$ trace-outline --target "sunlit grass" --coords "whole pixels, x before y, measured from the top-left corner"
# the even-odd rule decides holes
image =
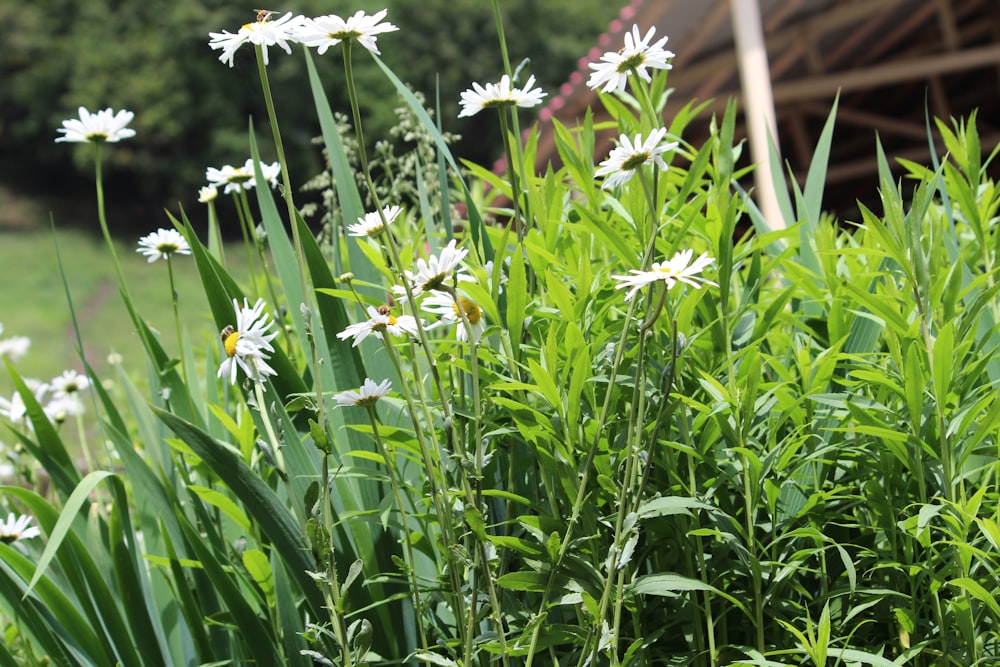
[[[6,336],[27,336],[32,341],[28,354],[15,364],[21,376],[45,381],[66,369],[82,369],[73,322],[59,266],[60,258],[83,343],[83,354],[99,375],[107,375],[108,355],[119,354],[127,367],[140,367],[145,355],[120,295],[113,267],[108,259],[107,248],[97,235],[76,230],[35,230],[0,233],[0,280],[8,287],[0,292],[0,319]],[[151,264],[134,251],[136,246],[120,242],[118,252],[131,294],[146,321],[159,332],[168,354],[177,354],[166,265],[160,261]],[[178,256],[173,259],[184,334],[196,350],[202,350],[217,333],[208,312],[204,292],[190,257]],[[227,253],[227,263],[235,277],[246,276],[246,255],[241,251]],[[0,379],[3,395],[14,390],[5,372]]]

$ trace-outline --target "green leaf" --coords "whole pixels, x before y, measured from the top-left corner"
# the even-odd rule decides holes
[[[676,496],[667,496],[652,499],[645,502],[639,507],[637,512],[641,520],[653,517],[681,514],[692,516],[691,509],[701,509],[711,511],[715,509],[712,505],[693,498]]]
[[[311,607],[312,613],[319,617],[324,613],[325,602],[321,593],[307,573],[317,568],[310,556],[311,549],[300,526],[294,517],[266,484],[239,458],[228,449],[190,423],[185,421],[166,411],[153,407],[157,416],[209,466],[243,503],[249,516],[253,517],[278,551]]]
[[[672,597],[679,593],[694,591],[701,591],[718,592],[716,588],[699,580],[676,574],[663,573],[659,574],[642,575],[626,586],[625,592],[630,595],[651,595]]]
[[[995,618],[1000,616],[1000,603],[997,602],[997,591],[991,593],[984,588],[981,584],[970,578],[962,577],[951,580],[947,584],[959,588],[965,591],[987,606],[994,615]]]
[[[247,549],[242,554],[242,559],[244,566],[255,582],[261,589],[267,598],[270,600],[274,593],[275,585],[274,576],[267,555],[262,551],[258,549]]]
[[[525,571],[508,573],[502,576],[497,580],[497,585],[508,590],[536,592],[541,592],[545,591],[548,583],[549,575],[541,572]]]
[[[28,585],[24,595],[29,594],[38,580],[46,570],[65,539],[84,504],[91,502],[90,495],[98,483],[115,474],[107,471],[94,471],[81,480],[65,504],[54,527],[49,533],[45,549],[39,558],[35,573]]]
[[[224,601],[227,614],[231,617],[241,641],[245,642],[247,652],[254,657],[255,661],[275,665],[284,664],[272,630],[261,621],[263,610],[257,609],[243,594],[231,567],[219,559],[223,555],[214,553],[203,539],[187,522],[183,521],[182,526],[190,545],[212,582],[213,587]]]
[[[206,503],[219,509],[227,516],[235,522],[242,532],[247,533],[251,533],[251,524],[245,513],[241,510],[233,500],[224,494],[217,490],[196,485],[187,485],[187,489],[193,492]]]

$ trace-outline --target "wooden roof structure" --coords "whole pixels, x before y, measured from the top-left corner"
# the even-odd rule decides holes
[[[595,93],[586,86],[590,62],[596,62],[604,52],[621,48],[624,33],[636,23],[643,35],[649,26],[657,26],[656,38],[669,35],[667,47],[676,54],[667,84],[673,91],[664,113],[667,120],[690,100],[713,100],[685,137],[696,145],[707,136],[711,115],[720,115],[730,97],[739,100],[741,112],[737,136],[764,142],[766,160],[766,131],[755,130],[754,111],[772,100],[781,157],[798,176],[807,170],[817,138],[838,92],[840,97],[831,161],[827,176],[827,208],[841,212],[852,209],[857,198],[876,192],[875,132],[889,157],[903,157],[924,163],[929,161],[925,111],[942,119],[967,115],[974,109],[979,109],[977,124],[985,151],[1000,143],[1000,0],[631,0],[540,114],[539,163],[558,160],[551,134],[544,125],[553,117],[572,127],[590,106],[598,116],[603,111]],[[754,52],[752,23],[758,17],[746,14],[748,7],[758,15],[762,48]],[[610,150],[614,136],[604,136],[597,145],[598,157]],[[754,163],[761,163],[759,150],[753,154]]]

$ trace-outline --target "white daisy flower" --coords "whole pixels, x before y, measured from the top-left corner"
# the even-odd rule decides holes
[[[10,544],[20,540],[29,539],[41,535],[39,527],[31,526],[31,517],[26,515],[17,516],[10,512],[6,521],[0,521],[0,542],[6,544]]]
[[[0,396],[0,415],[7,417],[14,424],[25,424],[31,429],[31,424],[27,417],[27,409],[21,394],[15,391],[9,399]],[[50,389],[50,385],[31,378],[24,378],[24,383],[37,401],[43,403]]]
[[[417,260],[417,272],[404,271],[405,278],[410,283],[414,296],[437,289],[453,278],[457,281],[470,281],[474,279],[466,273],[461,261],[467,256],[469,250],[457,248],[457,241],[453,238],[446,247],[442,249],[439,257],[432,256],[426,261],[421,258]],[[403,286],[395,285],[392,290],[398,297],[406,297],[406,291]]]
[[[601,58],[599,63],[591,63],[587,66],[593,70],[587,84],[593,90],[603,87],[602,92],[624,91],[628,77],[635,72],[648,83],[652,80],[647,68],[672,70],[672,66],[668,61],[676,54],[663,48],[669,38],[664,37],[652,44],[649,43],[655,33],[655,27],[651,27],[644,37],[640,38],[638,25],[633,25],[631,32],[624,35],[625,45],[619,52],[606,52]]]
[[[171,255],[175,253],[189,255],[191,250],[184,236],[174,229],[165,229],[161,228],[139,239],[139,246],[136,251],[146,256],[151,263],[162,257],[166,261]]]
[[[77,394],[89,388],[91,383],[88,377],[73,370],[67,370],[58,376],[52,379],[48,386],[56,396],[72,395]]]
[[[350,325],[336,336],[343,341],[349,338],[355,339],[351,347],[356,347],[371,334],[383,340],[382,331],[394,336],[399,337],[406,335],[417,336],[418,332],[418,325],[414,316],[404,315],[397,317],[392,314],[389,306],[384,305],[377,308],[370,306],[366,309],[371,319]]]
[[[457,117],[473,116],[483,109],[501,106],[515,106],[526,108],[537,106],[546,95],[540,87],[532,89],[535,79],[533,75],[528,78],[523,88],[512,87],[510,77],[504,74],[499,84],[488,83],[484,86],[474,82],[472,88],[461,93],[460,104],[463,108]]]
[[[397,26],[388,22],[381,22],[388,10],[384,9],[370,16],[360,10],[346,20],[337,15],[332,14],[313,18],[304,18],[296,33],[297,40],[305,46],[317,48],[317,53],[322,55],[331,47],[345,40],[355,40],[372,53],[381,54],[376,45],[377,35],[398,30]]]
[[[273,188],[278,186],[278,178],[281,173],[281,164],[276,161],[269,164],[261,163],[261,170],[264,180]],[[248,159],[244,166],[244,170],[248,170],[253,174],[253,159]]]
[[[216,188],[223,187],[225,195],[231,192],[237,192],[241,190],[245,183],[251,183],[245,189],[253,188],[254,176],[252,169],[249,173],[230,165],[225,165],[221,168],[208,167],[206,171],[206,180],[208,180],[211,187]]]
[[[385,206],[381,214],[377,211],[366,214],[363,218],[359,218],[357,223],[348,226],[348,234],[351,236],[361,237],[365,236],[372,237],[376,237],[382,234],[387,227],[387,225],[392,223],[400,213],[402,209],[398,206]]]
[[[217,187],[213,185],[209,185],[199,189],[198,199],[199,203],[208,203],[215,200],[218,195],[218,191]]]
[[[369,378],[366,378],[363,384],[358,391],[351,390],[333,394],[332,398],[338,404],[334,407],[345,407],[356,406],[365,407],[373,405],[380,399],[387,395],[391,389],[391,384],[390,380],[386,379],[377,384]]]
[[[123,110],[114,113],[110,107],[92,114],[82,106],[78,108],[79,119],[70,119],[62,121],[63,127],[56,130],[64,135],[54,140],[58,142],[114,143],[135,136],[135,131],[126,127],[134,117],[134,112]]]
[[[243,167],[234,167],[230,165],[224,165],[221,169],[210,167],[206,169],[206,179],[213,188],[223,187],[224,194],[252,189],[256,184],[253,158],[248,158]],[[261,162],[262,177],[274,188],[277,184],[277,179],[281,171],[280,163],[276,162],[269,164]]]
[[[0,340],[0,357],[5,357],[12,361],[16,361],[24,356],[27,352],[31,342],[29,338],[24,336],[16,336]]]
[[[625,296],[626,301],[631,300],[642,287],[658,281],[664,281],[668,290],[678,283],[684,283],[698,289],[704,284],[715,286],[718,284],[697,275],[716,261],[705,252],[692,262],[693,250],[688,249],[677,253],[668,261],[660,263],[653,263],[649,271],[631,270],[629,275],[611,275],[613,279],[620,281],[615,289],[631,288]]]
[[[14,424],[25,423],[26,407],[20,393],[16,392],[8,399],[0,396],[0,415],[6,417]]]
[[[668,168],[661,155],[678,147],[678,142],[661,143],[667,132],[666,128],[659,128],[652,131],[647,140],[643,142],[641,134],[637,134],[633,143],[626,134],[619,137],[620,145],[612,150],[607,159],[600,163],[599,168],[595,173],[596,177],[607,176],[603,185],[603,189],[611,189],[627,182],[642,165],[652,164],[664,171]]]
[[[227,355],[220,365],[218,377],[229,376],[231,384],[236,384],[237,366],[241,367],[249,379],[262,384],[265,375],[277,375],[266,362],[274,348],[269,342],[278,335],[278,331],[268,332],[273,323],[269,314],[264,313],[265,302],[259,298],[252,309],[245,298],[242,308],[234,298],[233,303],[237,325],[225,327],[220,334]]]
[[[214,50],[223,49],[219,60],[233,67],[234,54],[243,44],[248,43],[261,46],[265,66],[269,64],[268,47],[277,45],[290,55],[291,49],[289,42],[297,42],[293,34],[303,20],[303,16],[294,16],[290,11],[277,20],[271,20],[271,12],[258,10],[257,21],[243,25],[235,35],[226,31],[219,33],[210,33],[210,47]]]
[[[440,319],[438,324],[456,325],[456,338],[460,341],[466,342],[471,338],[473,343],[478,343],[486,327],[485,317],[481,308],[474,301],[459,293],[457,301],[450,293],[434,291],[421,302],[421,308],[428,312],[438,315]],[[461,307],[469,324],[468,331],[459,308]]]
[[[43,410],[50,421],[55,424],[60,424],[66,421],[70,417],[81,415],[84,413],[84,403],[79,399],[79,394],[73,394],[56,394],[43,406]]]

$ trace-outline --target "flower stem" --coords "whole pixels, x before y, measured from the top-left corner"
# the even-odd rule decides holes
[[[286,159],[265,65],[263,61],[263,52],[260,46],[256,45],[257,64],[269,120],[271,125],[277,158],[281,167],[282,183],[282,196],[286,205],[289,226],[291,226],[294,250],[297,257],[305,258],[300,236],[298,220],[299,216],[294,203],[288,164]],[[323,401],[322,375],[318,351],[313,344],[311,364],[316,400],[321,409],[318,410],[319,425],[325,432],[326,426],[326,410],[322,409]],[[301,294],[305,311],[312,313],[313,305],[312,285],[304,260],[296,262],[300,281]],[[290,309],[299,305],[288,303]]]
[[[347,638],[348,634],[345,626],[342,605],[342,594],[336,568],[336,561],[333,537],[333,521],[330,489],[332,484],[329,467],[330,454],[324,452],[322,461],[323,499],[325,535],[329,541],[328,585],[323,587],[333,627],[333,631],[340,649],[344,667],[352,667],[352,662],[350,649]]]
[[[374,406],[369,404],[366,408],[372,428],[373,436],[383,458],[397,504],[404,535],[405,547],[407,555],[409,572],[417,627],[422,649],[426,650],[428,645],[423,624],[421,611],[422,607],[416,571],[416,562],[413,551],[413,544],[414,540],[411,533],[410,522],[405,506],[401,488],[396,472],[395,460],[381,438],[375,413]]]
[[[264,424],[265,430],[269,440],[269,445],[274,456],[274,461],[280,475],[284,477],[286,473],[283,457],[281,450],[281,444],[276,436],[269,414],[263,391],[262,383],[258,382],[253,382],[258,411]]]
[[[127,295],[127,284],[120,264],[116,253],[114,243],[109,230],[105,210],[103,187],[101,152],[101,143],[94,143],[95,151],[95,176],[98,216],[103,235],[107,244],[119,282],[120,289]]]
[[[172,263],[172,257],[168,254],[166,261],[170,286],[172,306],[177,339],[178,351],[179,358],[183,359],[184,355],[183,343],[178,304],[178,293],[176,289],[175,281]],[[185,365],[181,363],[182,376],[187,385]]]

